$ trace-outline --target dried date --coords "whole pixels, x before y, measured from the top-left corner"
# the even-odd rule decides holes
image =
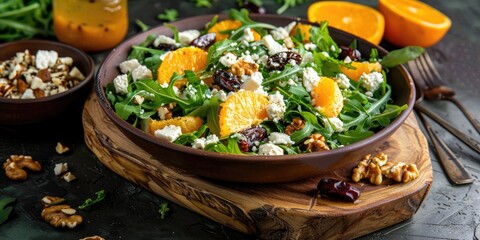
[[[190,45],[193,46],[206,50],[214,43],[216,38],[216,34],[214,33],[208,33],[198,37],[193,40],[192,41]]]
[[[267,68],[270,70],[282,70],[284,69],[286,64],[288,63],[292,63],[292,59],[295,63],[296,64],[301,64],[302,60],[302,56],[299,54],[294,52],[290,52],[286,51],[288,52],[280,52],[273,55],[268,58],[267,63]]]
[[[175,45],[174,44],[160,43],[156,48],[160,50],[169,51],[173,51],[179,48]]]
[[[337,200],[341,201],[354,203],[358,199],[360,195],[360,190],[357,188],[351,185],[346,182],[340,180],[329,178],[322,178],[317,185],[317,190],[316,194],[312,198],[310,205],[310,209],[315,205],[318,195],[325,198],[333,200]]]
[[[244,137],[245,138],[239,140],[238,143],[239,147],[242,152],[246,152],[250,151],[253,146],[258,145],[258,143],[262,141],[267,138],[267,132],[265,128],[261,127],[253,127],[244,130],[240,132]]]
[[[220,87],[222,89],[230,92],[231,91],[236,91],[240,89],[241,83],[237,77],[237,76],[230,72],[223,70],[216,70],[214,73],[213,77],[214,79],[214,83]]]
[[[360,61],[361,59],[361,55],[360,51],[354,48],[349,47],[345,46],[340,46],[341,52],[339,55],[339,59],[343,60],[347,57],[348,57],[353,61]]]

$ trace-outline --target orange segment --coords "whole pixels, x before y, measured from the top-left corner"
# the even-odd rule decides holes
[[[221,32],[230,30],[234,30],[242,26],[241,22],[237,20],[233,20],[227,19],[228,20],[219,21],[208,30],[209,33],[215,33],[216,35],[216,41],[220,41],[228,38],[229,36],[228,34],[222,33]],[[255,41],[259,41],[261,38],[260,34],[256,31],[252,30],[254,38]]]
[[[200,117],[188,116],[182,116],[184,117],[180,117],[164,120],[156,120],[150,119],[148,122],[149,128],[149,132],[153,135],[156,130],[162,129],[169,125],[173,125],[181,127],[182,133],[182,134],[189,133],[196,131],[203,125],[203,121]]]
[[[374,71],[378,72],[382,72],[382,67],[380,63],[376,62],[372,63],[366,61],[364,62],[352,62],[351,65],[356,69],[349,69],[345,67],[341,66],[340,67],[341,71],[349,78],[355,81],[358,81],[363,74],[364,73],[368,74]]]
[[[174,51],[168,52],[158,69],[158,77],[157,79],[160,84],[169,83],[175,71],[176,72],[181,75],[183,75],[185,70],[191,70],[195,72],[198,72],[202,70],[206,67],[207,57],[207,52],[206,52],[199,48],[193,47],[187,47],[183,48],[180,48]],[[180,87],[186,84],[186,79],[176,81],[175,86]]]
[[[385,17],[386,26],[385,31],[385,38],[390,42],[401,47],[411,45],[415,45],[423,47],[428,47],[433,45],[442,39],[451,26],[451,21],[448,17],[432,7],[420,1],[410,0],[378,0],[378,7],[380,11]]]
[[[230,134],[238,132],[253,126],[256,126],[269,117],[266,109],[269,102],[268,97],[264,95],[250,91],[240,91],[232,94],[227,98],[225,102],[221,104],[221,108],[219,116],[220,133],[221,137],[229,136]]]
[[[361,4],[343,1],[321,1],[311,4],[308,8],[307,16],[309,21],[314,22],[328,21],[328,25],[342,30],[364,39],[376,45],[379,44],[383,36],[385,25],[385,21],[383,15],[375,9]]]
[[[297,24],[296,24],[294,28],[291,30],[290,35],[293,36],[297,35],[298,31],[300,31],[300,32],[303,37],[303,42],[305,43],[310,42],[310,30],[312,26],[308,24],[299,23]]]
[[[323,113],[326,116],[330,118],[338,116],[343,107],[343,97],[340,89],[337,84],[333,79],[326,77],[320,77],[320,80],[313,90],[311,94],[314,101],[314,106],[318,107],[319,111]]]

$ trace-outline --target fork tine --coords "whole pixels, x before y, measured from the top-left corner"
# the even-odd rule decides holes
[[[433,74],[433,76],[436,80],[437,78],[437,82],[442,82],[443,80],[443,79],[439,73],[432,60],[431,59],[431,58],[427,51],[425,51],[424,55],[423,53],[426,63],[428,64],[429,68]]]
[[[431,89],[439,86],[439,84],[434,78],[432,68],[434,68],[434,65],[429,65],[428,60],[426,56],[428,56],[425,51],[425,53],[421,55],[418,59],[418,64],[422,67],[420,67],[426,86],[427,89]]]

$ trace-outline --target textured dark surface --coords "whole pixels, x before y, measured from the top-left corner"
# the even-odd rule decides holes
[[[80,109],[73,109],[68,113],[48,123],[22,127],[12,127],[0,126],[0,159],[2,163],[10,154],[21,154],[30,155],[35,159],[42,162],[44,168],[43,172],[30,174],[28,180],[23,182],[11,182],[0,170],[0,198],[8,196],[17,198],[10,219],[0,226],[0,239],[76,239],[93,235],[99,235],[108,239],[255,239],[216,223],[140,188],[123,179],[102,165],[84,144]],[[433,126],[455,153],[464,159],[464,163],[476,180],[472,185],[454,186],[447,180],[434,152],[431,153],[434,176],[433,185],[423,205],[412,219],[371,234],[361,239],[480,239],[480,156],[432,121]],[[480,88],[480,69],[478,65],[478,54],[480,50],[480,7],[477,0],[451,1],[437,1],[429,0],[425,1],[451,17],[453,23],[452,27],[443,40],[434,46],[428,49],[445,80],[457,93],[457,97],[478,116],[480,112],[479,102]],[[64,196],[73,207],[78,206],[88,197],[94,197],[94,193],[102,188],[106,190],[107,196],[105,200],[91,209],[81,212],[85,222],[74,230],[59,230],[48,225],[40,218],[41,206],[39,201],[46,194]],[[192,1],[177,1],[129,0],[129,6],[131,27],[128,34],[134,34],[139,31],[133,22],[137,18],[152,26],[161,24],[154,16],[168,8],[180,9],[180,18],[197,15],[221,12],[234,5],[234,1],[215,1],[215,6],[210,9],[204,8],[196,9]],[[424,104],[467,133],[479,141],[480,137],[452,104],[447,102],[428,102]],[[68,162],[72,172],[79,178],[69,184],[53,175],[54,164],[61,162]],[[305,17],[308,4],[287,11],[285,15]],[[70,147],[71,151],[63,156],[55,153],[55,144],[60,141]],[[170,210],[162,221],[158,212],[160,205],[167,202]],[[264,0],[266,8],[271,12],[278,7],[273,2]],[[92,54],[97,64],[101,62],[106,53]],[[395,48],[384,41],[380,44],[388,49]],[[376,1],[361,1],[364,3],[376,7]]]

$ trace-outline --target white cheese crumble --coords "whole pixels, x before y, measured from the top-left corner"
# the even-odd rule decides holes
[[[127,73],[132,71],[140,65],[139,61],[136,59],[132,59],[125,61],[119,64],[120,71],[123,73]]]
[[[273,39],[278,40],[282,40],[288,37],[289,37],[289,33],[286,28],[280,27],[277,28],[270,31],[271,36],[272,34]]]
[[[267,47],[268,51],[268,54],[271,55],[275,54],[279,52],[287,51],[287,49],[279,43],[273,39],[272,35],[265,35],[262,40],[263,44]]]
[[[127,74],[124,74],[116,76],[113,81],[115,89],[117,94],[126,94],[128,91],[128,79]]]
[[[315,44],[311,43],[306,43],[304,46],[306,50],[311,51],[315,50],[317,47]]]
[[[230,67],[237,62],[237,56],[234,54],[229,52],[227,53],[221,57],[220,56],[219,62],[223,65],[227,67]]]
[[[53,67],[57,61],[58,57],[58,53],[56,51],[50,50],[38,50],[36,54],[35,63],[36,68],[40,70],[43,69],[45,69],[49,67]]]
[[[295,144],[295,142],[291,140],[290,136],[284,133],[276,132],[272,132],[271,134],[270,132],[269,138],[268,136],[270,142],[274,144],[281,145],[287,145],[289,146]]]
[[[196,38],[200,36],[200,32],[197,30],[188,30],[180,32],[179,31],[178,38],[179,36],[179,41],[182,46],[189,46],[192,41]]]
[[[244,75],[241,77],[243,81],[243,84],[241,85],[241,89],[258,93],[265,94],[265,92],[262,87],[263,77],[261,73],[262,72],[255,72],[250,75],[251,76],[245,75]]]
[[[351,86],[350,81],[346,75],[342,73],[338,73],[334,79],[337,84],[338,84],[339,88],[343,89],[347,89]]]
[[[166,44],[173,45],[177,46],[178,45],[174,39],[166,36],[164,35],[160,35],[154,40],[153,44],[156,48],[157,47],[161,44]]]
[[[328,119],[332,127],[333,127],[336,132],[341,132],[345,129],[343,129],[343,124],[344,124],[342,120],[336,117],[333,117]]]
[[[303,72],[303,84],[307,92],[311,92],[318,83],[320,80],[320,78],[316,71],[312,68],[311,67],[307,67]]]
[[[133,81],[137,81],[137,80],[150,78],[150,80],[153,76],[151,70],[146,67],[147,66],[141,65],[137,67],[132,71],[132,77]]]
[[[284,115],[286,110],[286,106],[284,102],[284,98],[282,94],[279,94],[281,93],[277,91],[273,94],[269,95],[269,102],[267,106],[267,112],[270,118],[275,122],[277,122],[282,119]]]
[[[243,32],[244,33],[243,38],[244,41],[248,42],[252,42],[256,39],[254,39],[253,31],[249,28],[245,28]]]
[[[167,125],[162,129],[156,130],[154,133],[155,137],[162,138],[167,140],[171,142],[175,141],[182,133],[181,127],[174,125]]]
[[[270,142],[269,143],[263,144],[258,147],[258,154],[261,155],[284,155],[284,153],[283,149],[276,145]]]
[[[206,146],[213,143],[217,143],[219,140],[219,138],[214,134],[210,135],[209,134],[206,138],[202,137],[202,138],[195,139],[193,143],[192,142],[192,147],[195,148],[200,149],[204,149],[205,147]]]
[[[213,95],[211,96],[215,96],[218,100],[225,102],[223,101],[226,101],[227,97],[227,95],[225,91],[216,89],[212,89],[211,94]]]
[[[384,81],[383,76],[381,73],[377,72],[372,72],[368,74],[363,73],[360,80],[364,82],[362,82],[362,87],[366,89],[367,91],[372,93],[378,89],[383,81]]]
[[[314,58],[312,52],[308,52],[307,50],[303,56],[302,60],[302,64],[306,64],[310,63],[314,61]]]

